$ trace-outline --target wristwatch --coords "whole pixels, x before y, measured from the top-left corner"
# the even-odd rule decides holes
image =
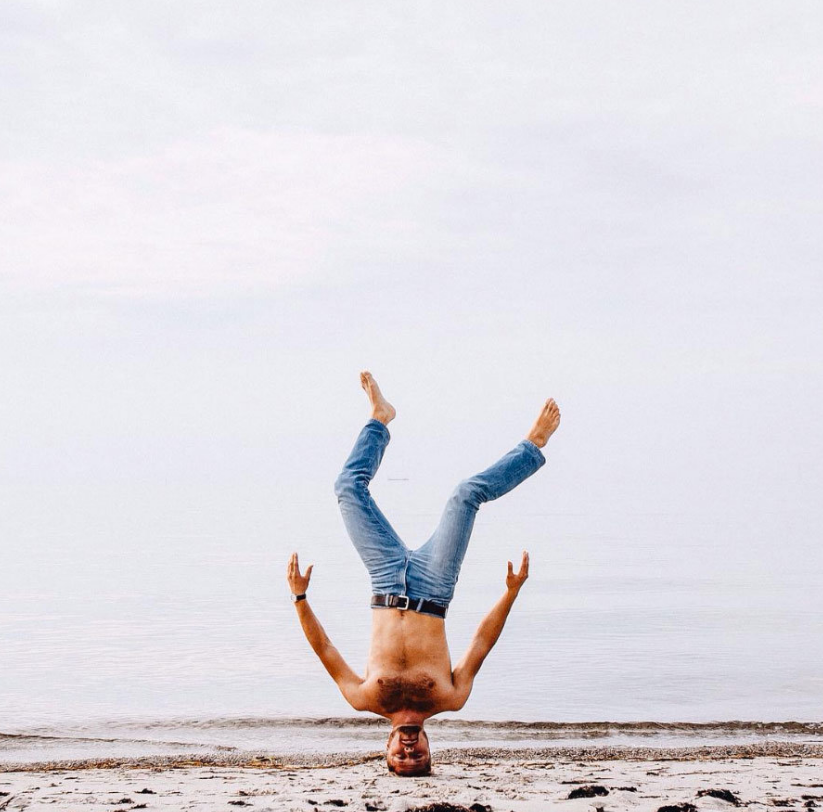
[[[295,595],[297,594],[291,594],[291,601],[295,603],[306,599],[306,593],[302,593],[304,594]]]

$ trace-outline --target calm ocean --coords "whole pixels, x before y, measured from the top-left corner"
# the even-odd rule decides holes
[[[502,590],[506,559],[525,547],[532,553],[532,574],[463,712],[450,718],[497,721],[598,722],[821,721],[823,715],[823,570],[819,533],[796,516],[777,515],[757,520],[662,514],[599,516],[505,512],[494,510],[478,524],[446,626],[454,659],[460,656],[478,622]],[[337,520],[323,517],[298,537],[156,536],[125,541],[115,537],[30,539],[24,556],[10,546],[4,547],[0,609],[0,733],[58,735],[81,731],[117,740],[116,730],[139,727],[144,734],[126,737],[151,753],[149,730],[214,729],[224,732],[205,737],[210,744],[226,739],[226,730],[270,728],[293,718],[354,717],[303,639],[283,580],[286,556],[294,547],[317,564],[311,590],[314,608],[343,655],[359,670],[366,659],[370,615],[366,577]],[[325,728],[310,726],[289,738],[292,744],[320,749],[331,746]],[[431,526],[435,513],[403,518],[408,529]]]

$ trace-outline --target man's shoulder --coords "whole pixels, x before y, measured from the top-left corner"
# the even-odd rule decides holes
[[[452,710],[457,710],[461,709],[467,700],[472,689],[475,675],[470,673],[465,669],[458,666],[452,672],[452,686],[453,690],[452,694],[453,702],[456,707],[450,708]]]

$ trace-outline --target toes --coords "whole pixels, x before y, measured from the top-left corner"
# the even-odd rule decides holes
[[[560,411],[556,402],[552,397],[545,402],[542,417],[550,426],[555,426],[559,423],[560,415]]]

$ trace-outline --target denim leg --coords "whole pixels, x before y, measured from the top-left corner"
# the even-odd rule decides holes
[[[408,556],[408,550],[377,506],[370,493],[368,485],[378,469],[390,437],[387,427],[377,419],[371,419],[360,432],[352,451],[335,483],[335,491],[346,529],[371,578],[373,592],[378,593],[394,593],[403,594],[405,590],[405,573]]]
[[[546,461],[539,447],[525,439],[488,469],[459,483],[448,501],[438,526],[430,539],[411,555],[407,574],[408,594],[414,597],[423,597],[446,604],[452,599],[461,566],[466,552],[476,515],[481,504],[501,497],[537,471]]]

